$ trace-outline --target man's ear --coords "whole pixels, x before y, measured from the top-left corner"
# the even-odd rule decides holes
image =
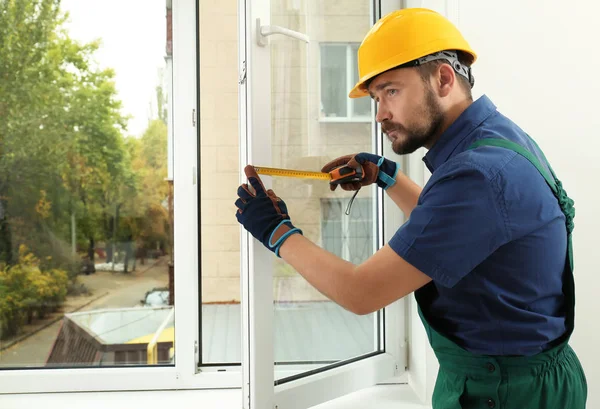
[[[437,92],[440,97],[446,97],[450,93],[454,86],[456,81],[456,75],[454,69],[448,64],[444,63],[439,65],[437,72],[436,80]]]

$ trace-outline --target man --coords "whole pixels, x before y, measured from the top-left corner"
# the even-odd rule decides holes
[[[343,307],[358,314],[371,313],[414,291],[430,343],[441,365],[433,397],[433,409],[476,408],[584,409],[587,395],[586,379],[577,357],[568,344],[574,321],[574,295],[571,236],[575,209],[537,145],[518,126],[498,112],[492,102],[485,96],[473,102],[470,92],[474,82],[470,67],[477,57],[457,29],[441,15],[426,9],[403,9],[383,17],[369,32],[358,50],[359,80],[349,97],[371,96],[378,104],[377,119],[397,154],[408,154],[423,146],[429,150],[423,161],[433,174],[423,190],[407,178],[396,163],[373,154],[363,153],[338,158],[323,167],[325,173],[343,165],[363,169],[364,180],[341,186],[351,191],[376,182],[409,218],[388,243],[360,266],[353,265],[311,243],[291,222],[284,202],[264,186],[250,165],[245,170],[254,192],[245,183],[238,189],[237,220],[270,250],[290,264],[317,289]]]

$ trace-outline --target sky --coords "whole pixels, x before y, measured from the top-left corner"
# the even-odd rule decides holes
[[[64,26],[69,30],[71,38],[85,43],[97,39],[102,39],[101,47],[96,53],[96,59],[101,68],[114,68],[116,75],[116,86],[119,98],[123,104],[122,113],[132,116],[128,126],[128,135],[140,136],[146,128],[149,119],[156,110],[150,108],[155,96],[155,88],[159,82],[159,69],[165,67],[166,25],[166,0],[62,0],[61,7],[63,11],[68,11],[70,15],[69,22]]]

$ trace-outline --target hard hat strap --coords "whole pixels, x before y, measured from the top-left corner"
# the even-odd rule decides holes
[[[436,52],[394,67],[388,70],[389,71],[402,68],[415,67],[420,66],[426,63],[437,60],[445,60],[452,66],[456,73],[467,79],[472,89],[473,88],[475,80],[470,67],[463,64],[459,61],[457,51],[446,50],[444,51]],[[372,80],[374,80],[375,76],[365,81],[362,87],[367,91]]]
[[[440,60],[447,60],[451,66],[452,66],[456,73],[466,78],[469,82],[472,88],[474,84],[474,78],[471,72],[471,68],[463,64],[459,61],[457,52],[455,51],[446,50],[444,51],[436,52],[417,59],[412,62],[412,66],[419,66],[431,61]]]

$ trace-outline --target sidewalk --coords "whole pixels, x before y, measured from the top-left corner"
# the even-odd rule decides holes
[[[68,296],[60,310],[50,315],[43,320],[36,320],[30,325],[26,325],[19,334],[11,339],[0,341],[0,366],[39,366],[43,365],[60,327],[60,322],[65,314],[80,311],[92,310],[104,308],[117,308],[139,306],[146,292],[158,287],[164,287],[168,286],[167,258],[163,257],[148,263],[144,267],[138,264],[136,272],[126,274],[119,272],[107,272],[99,271],[93,274],[85,276],[78,276],[78,280],[89,290],[87,294],[75,296]]]

